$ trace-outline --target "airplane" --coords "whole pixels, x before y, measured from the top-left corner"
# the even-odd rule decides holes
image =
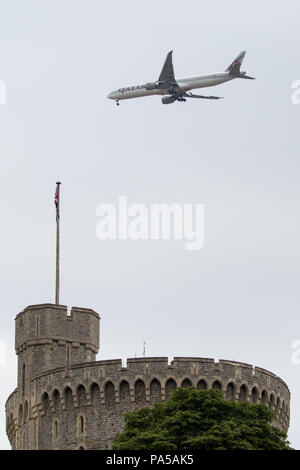
[[[242,51],[224,72],[190,77],[176,80],[174,72],[172,56],[173,50],[167,54],[160,76],[156,82],[151,82],[141,85],[121,88],[110,93],[107,98],[115,100],[117,105],[119,105],[119,101],[123,100],[153,95],[167,95],[162,98],[162,104],[170,104],[176,101],[185,103],[187,98],[195,98],[217,100],[223,98],[218,96],[205,96],[191,93],[190,90],[207,87],[215,86],[228,81],[238,78],[255,80],[255,78],[246,75],[246,72],[241,72],[240,68],[247,51]]]

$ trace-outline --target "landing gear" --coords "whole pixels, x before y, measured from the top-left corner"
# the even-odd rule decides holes
[[[172,88],[168,90],[168,94],[172,96],[167,97],[162,99],[163,104],[168,104],[172,103],[176,101],[181,102],[185,102],[187,101],[185,97],[186,93],[182,91],[178,91],[178,88]]]
[[[162,98],[162,103],[165,104],[170,104],[175,102],[176,101],[181,102],[185,102],[187,101],[185,97],[180,94],[172,93],[171,96],[166,96]]]

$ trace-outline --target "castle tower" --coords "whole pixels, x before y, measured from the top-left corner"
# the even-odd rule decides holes
[[[84,364],[95,361],[99,348],[99,328],[100,318],[98,314],[90,309],[73,307],[69,313],[66,306],[47,304],[29,306],[17,315],[15,321],[15,349],[18,356],[18,367],[17,388],[11,397],[11,408],[7,420],[7,431],[13,433],[12,448],[31,449],[38,448],[38,434],[35,430],[36,417],[39,413],[34,390],[34,378],[50,370],[61,370],[61,374],[64,381],[68,381],[70,368],[77,364]]]
[[[212,389],[222,390],[227,399],[263,403],[274,413],[274,426],[287,431],[289,424],[290,392],[286,384],[273,373],[261,368],[238,362],[222,360],[216,362],[212,359],[196,357],[176,358],[170,364],[167,357],[148,357],[129,359],[125,368],[121,359],[95,361],[99,348],[99,332],[100,316],[91,309],[73,307],[69,313],[66,306],[59,305],[59,185],[58,181],[55,197],[57,229],[56,260],[56,304],[45,304],[28,306],[15,318],[15,347],[18,358],[17,388],[11,393],[6,402],[6,431],[13,450],[42,450],[111,449],[114,436],[124,428],[124,413],[167,400],[173,390],[178,387],[193,386],[201,390]]]
[[[212,389],[222,390],[226,399],[263,403],[274,413],[274,426],[286,431],[289,425],[290,392],[285,382],[273,373],[261,368],[234,361],[221,360],[217,363],[213,359],[196,357],[176,357],[170,364],[167,357],[145,357],[128,359],[125,368],[121,359],[94,361],[99,345],[99,315],[92,310],[73,307],[69,316],[65,306],[42,304],[28,307],[16,317],[16,350],[18,357],[18,386],[6,401],[6,424],[7,434],[13,449],[59,450],[94,449],[110,449],[115,435],[123,429],[125,412],[167,400],[173,390],[178,387],[193,386],[201,390]]]
[[[73,307],[69,315],[66,306],[47,304],[29,306],[16,316],[15,349],[18,356],[18,390],[24,395],[28,395],[29,380],[44,371],[61,367],[65,367],[65,376],[68,376],[69,367],[75,364],[95,361],[99,348],[99,315],[92,310],[88,309]]]

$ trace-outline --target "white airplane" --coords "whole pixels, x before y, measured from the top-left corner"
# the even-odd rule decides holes
[[[158,81],[136,86],[121,88],[110,93],[107,97],[115,101],[118,106],[120,100],[122,100],[147,96],[154,95],[168,95],[162,98],[162,104],[170,104],[176,101],[185,102],[187,98],[191,98],[212,99],[216,100],[222,98],[217,96],[206,96],[189,93],[189,91],[194,89],[215,86],[220,84],[237,78],[250,79],[255,79],[246,75],[246,72],[241,72],[240,68],[245,55],[246,51],[241,52],[238,56],[224,72],[190,77],[176,80],[173,67],[172,56],[173,51],[170,51],[167,56],[160,75]]]

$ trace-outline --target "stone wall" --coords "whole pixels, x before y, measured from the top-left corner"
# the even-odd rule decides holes
[[[18,314],[15,320],[15,349],[18,356],[18,389],[24,396],[29,393],[29,382],[32,377],[44,371],[48,371],[62,365],[67,369],[74,364],[86,362],[95,360],[99,347],[99,315],[91,309],[85,309],[73,306],[68,315],[67,307],[49,304],[42,304],[28,307]]]
[[[266,404],[277,416],[273,424],[287,431],[289,424],[289,413],[290,393],[286,384],[274,374],[261,368],[238,362],[222,360],[216,363],[213,359],[188,357],[184,358],[176,357],[169,365],[167,357],[127,359],[127,367],[122,367],[122,360],[99,361],[73,365],[66,371],[65,366],[38,374],[30,380],[30,392],[24,396],[17,390],[9,398],[6,405],[7,433],[13,449],[109,449],[115,435],[123,429],[124,421],[123,412],[138,409],[142,406],[151,406],[157,402],[166,400],[174,388],[193,385],[199,389],[221,388],[228,399],[242,400]]]

